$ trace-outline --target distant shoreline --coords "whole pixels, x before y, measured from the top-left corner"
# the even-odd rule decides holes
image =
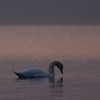
[[[9,20],[11,19],[7,19],[5,20],[0,20],[0,25],[100,25],[100,19],[85,19],[87,20],[83,19],[85,20],[79,19],[54,19],[56,20],[52,19],[54,20],[50,19],[38,19],[34,20],[30,19],[31,20],[27,19],[23,19],[17,20],[19,19],[14,20],[16,19],[12,20],[13,19]]]

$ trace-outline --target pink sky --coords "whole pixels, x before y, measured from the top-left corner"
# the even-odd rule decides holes
[[[12,57],[28,58],[26,57],[33,58],[39,58],[43,57],[50,58],[63,58],[67,59],[72,58],[100,58],[100,26],[0,26],[0,58],[7,57]]]

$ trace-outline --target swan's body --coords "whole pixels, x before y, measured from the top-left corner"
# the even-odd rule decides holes
[[[18,72],[12,71],[20,78],[36,78],[49,77],[54,77],[54,67],[57,66],[60,70],[63,75],[63,67],[62,63],[61,63],[58,61],[54,61],[50,64],[49,68],[48,73],[43,71],[40,69],[34,68],[26,69],[22,71]]]

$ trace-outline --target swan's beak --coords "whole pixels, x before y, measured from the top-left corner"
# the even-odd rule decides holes
[[[63,74],[63,70],[61,70],[62,75]]]

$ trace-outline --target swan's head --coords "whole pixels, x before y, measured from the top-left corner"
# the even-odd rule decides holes
[[[63,64],[61,62],[57,61],[53,61],[53,64],[59,68],[62,74],[63,74]]]
[[[54,76],[54,67],[57,66],[63,75],[63,64],[61,62],[57,61],[53,61],[53,63],[52,61],[49,67],[49,71],[48,69],[49,73],[50,74]]]
[[[60,69],[60,70],[63,75],[63,64],[59,62],[55,65]]]

